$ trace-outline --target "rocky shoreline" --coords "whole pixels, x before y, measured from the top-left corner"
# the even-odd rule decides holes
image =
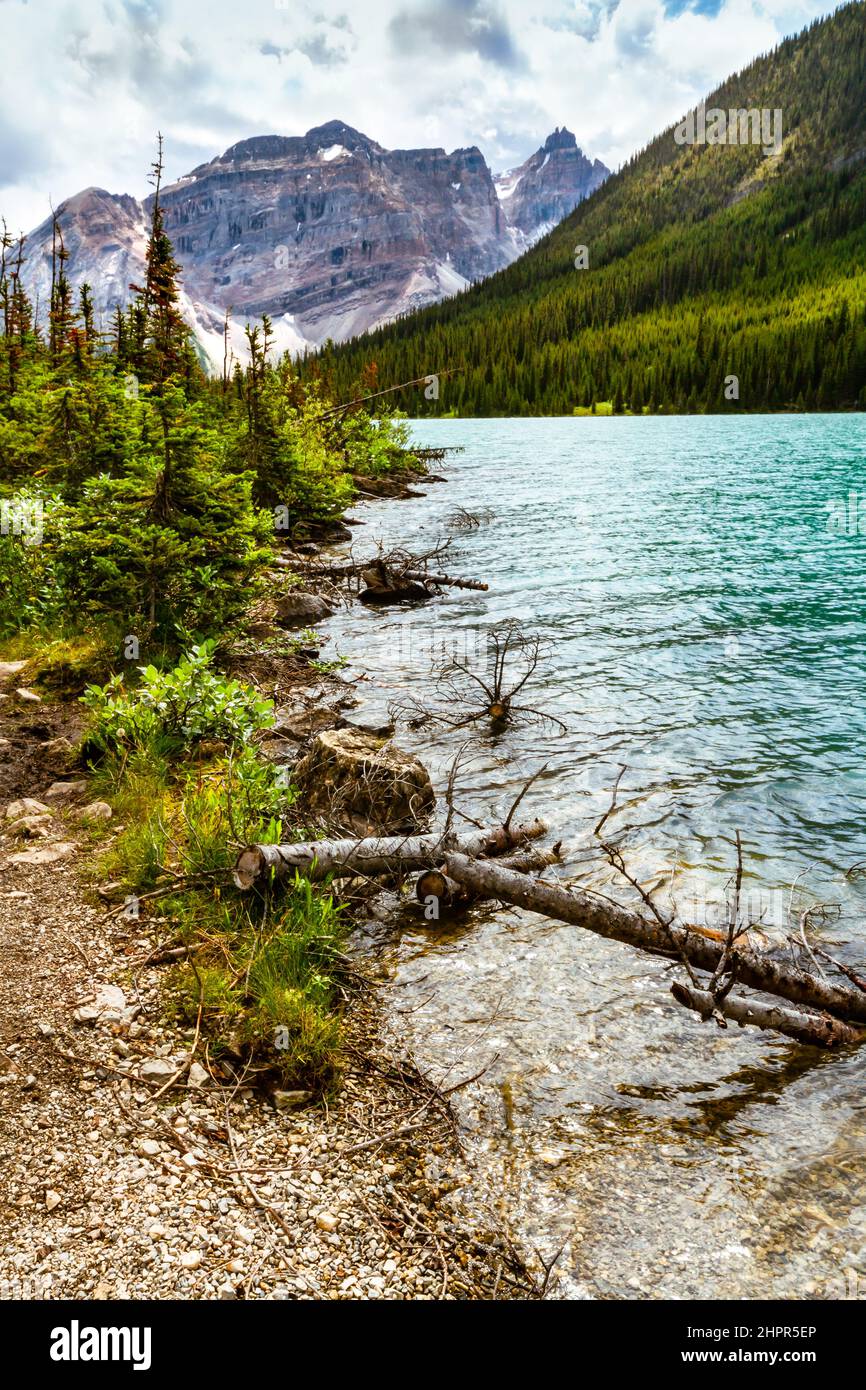
[[[397,1038],[387,1035],[375,982],[361,965],[354,969],[344,1008],[346,1069],[335,1101],[311,1106],[303,1093],[279,1092],[268,1101],[250,1085],[215,1086],[204,1068],[193,1064],[181,1088],[170,1082],[189,1050],[190,1030],[167,1017],[159,915],[132,921],[102,901],[93,879],[94,839],[103,847],[118,830],[93,803],[73,750],[83,722],[77,703],[51,703],[16,683],[28,673],[13,662],[0,670],[0,758],[6,761],[11,795],[0,835],[0,1096],[0,1192],[6,1229],[0,1283],[3,1298],[529,1299],[540,1289],[504,1233],[482,1227],[460,1195],[471,1181],[471,1163],[463,1150],[447,1094],[421,1075]],[[251,640],[232,654],[231,670],[276,696],[278,718],[264,755],[280,765],[294,766],[319,731],[339,727],[369,738],[350,683],[310,665],[317,653],[298,651],[289,661],[270,650],[274,622],[307,626],[317,615],[295,597],[295,618],[266,605],[251,625]]]

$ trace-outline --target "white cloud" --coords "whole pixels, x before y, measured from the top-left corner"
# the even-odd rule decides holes
[[[587,153],[615,167],[725,76],[832,6],[825,0],[723,0],[715,14],[712,0],[610,0],[370,0],[352,7],[344,0],[148,0],[56,0],[48,7],[8,0],[0,6],[0,38],[5,58],[0,111],[0,209],[14,229],[32,227],[47,214],[49,196],[56,202],[90,184],[142,196],[158,128],[166,138],[167,175],[173,179],[252,133],[298,134],[332,119],[342,119],[387,146],[479,144],[496,170],[524,159],[556,125],[567,124]]]

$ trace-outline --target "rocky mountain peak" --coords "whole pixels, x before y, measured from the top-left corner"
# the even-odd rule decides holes
[[[560,130],[559,126],[548,136],[543,146],[543,150],[548,153],[554,150],[563,149],[576,148],[577,143],[575,135],[563,126]]]
[[[514,176],[510,190],[496,184],[481,150],[474,144],[448,153],[443,149],[387,149],[343,121],[334,119],[297,136],[270,134],[246,138],[161,190],[165,227],[182,268],[183,308],[205,355],[221,368],[223,317],[231,309],[233,348],[244,356],[243,324],[271,316],[277,348],[297,351],[331,337],[339,341],[448,295],[504,267],[600,182],[607,171],[585,159],[570,131],[558,128]],[[69,257],[66,269],[75,290],[87,279],[103,324],[141,281],[152,195],[142,201],[90,187],[64,202],[58,211]],[[29,238],[25,279],[44,307],[50,292],[51,222],[49,218]]]
[[[57,212],[58,218],[62,213],[76,224],[80,218],[90,219],[103,216],[112,220],[118,212],[134,217],[138,217],[139,205],[136,199],[130,195],[122,194],[115,194],[96,186],[89,186],[66,199],[59,205]],[[51,226],[50,216],[42,225]]]
[[[610,171],[598,160],[590,161],[578,145],[574,134],[565,127],[557,127],[547,138],[542,146],[519,167],[499,176],[496,181],[497,189],[506,217],[521,250],[530,246],[566,216],[607,178]]]
[[[359,151],[385,153],[383,147],[373,140],[342,121],[335,120],[310,129],[303,138],[304,143],[312,149],[330,148],[336,145],[342,146],[350,152]]]
[[[91,186],[59,203],[56,214],[69,258],[66,269],[75,290],[85,281],[90,284],[96,313],[106,324],[116,304],[128,301],[130,281],[141,279],[146,247],[145,217],[141,204],[134,197]],[[39,316],[43,316],[50,302],[51,284],[51,254],[53,223],[50,216],[25,238],[24,282]]]
[[[237,143],[209,163],[230,164],[268,160],[278,160],[290,154],[296,139],[273,134],[251,137]],[[206,164],[198,167],[204,170],[210,166]]]
[[[310,129],[302,136],[285,136],[273,134],[250,137],[236,143],[215,159],[193,171],[193,175],[198,175],[214,165],[276,164],[320,157],[333,158],[357,153],[372,154],[385,154],[384,148],[346,123],[336,120]]]

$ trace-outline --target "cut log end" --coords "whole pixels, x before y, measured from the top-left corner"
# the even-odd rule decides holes
[[[416,882],[416,896],[421,903],[431,898],[439,900],[447,899],[449,892],[449,879],[440,871],[435,869],[426,871],[420,874]]]
[[[266,864],[266,860],[261,848],[255,844],[241,851],[236,861],[233,871],[233,880],[236,886],[243,891],[249,890],[264,871]]]
[[[434,900],[444,907],[465,908],[479,900],[478,896],[445,874],[440,868],[423,870],[416,879],[415,891],[418,901],[425,905]],[[497,859],[498,866],[524,873],[539,871],[557,862],[559,857],[552,851],[532,847]]]

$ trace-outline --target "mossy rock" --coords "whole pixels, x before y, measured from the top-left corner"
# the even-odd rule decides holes
[[[425,827],[435,804],[435,796],[428,772],[419,760],[382,737],[351,729],[332,729],[319,734],[308,752],[293,771],[293,781],[304,795],[311,809],[325,813],[328,817],[361,833],[391,833]]]
[[[68,697],[81,695],[89,684],[103,684],[112,672],[111,654],[103,644],[91,639],[82,638],[66,640],[60,639],[42,647],[29,658],[22,674],[28,684],[39,686],[42,690]]]

